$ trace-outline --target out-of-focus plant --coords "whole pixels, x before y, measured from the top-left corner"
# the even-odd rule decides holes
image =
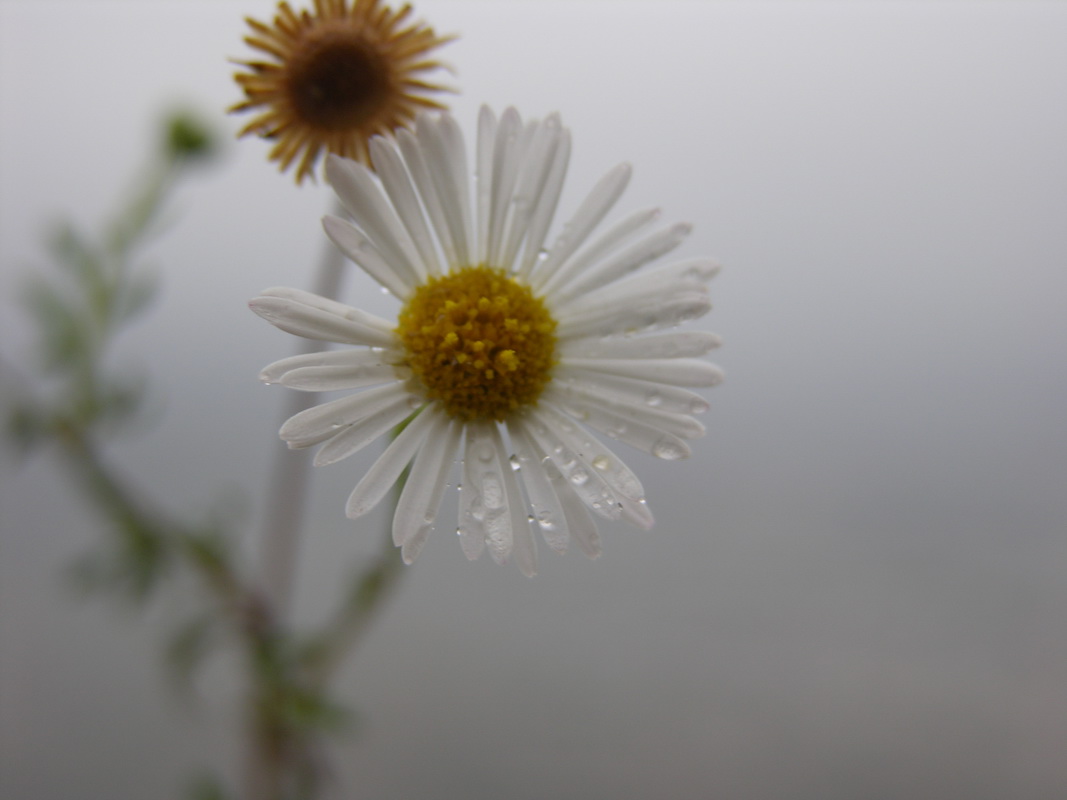
[[[136,486],[109,463],[106,446],[120,428],[138,416],[147,382],[114,362],[114,347],[130,323],[149,308],[158,291],[157,275],[139,261],[144,250],[160,231],[171,193],[193,165],[206,162],[214,151],[214,135],[192,116],[181,112],[166,120],[160,147],[128,202],[97,237],[62,222],[49,237],[47,246],[56,268],[36,271],[25,289],[26,306],[38,334],[34,364],[16,379],[6,379],[4,421],[8,440],[26,455],[47,448],[57,453],[106,522],[111,534],[72,571],[79,587],[141,606],[180,579],[196,578],[197,608],[172,634],[165,654],[176,675],[188,677],[206,655],[223,646],[238,648],[246,669],[248,762],[238,795],[253,800],[309,800],[317,796],[328,773],[323,742],[346,728],[352,716],[332,694],[331,679],[399,570],[400,561],[388,547],[378,561],[356,570],[337,610],[317,629],[295,631],[238,557],[233,531],[217,520],[179,519],[159,508],[144,487]],[[219,800],[233,796],[226,782],[209,775],[191,786],[190,797]]]
[[[211,132],[189,113],[178,112],[165,120],[157,153],[143,173],[128,203],[99,236],[90,236],[64,220],[53,227],[46,244],[56,269],[35,271],[25,286],[25,303],[38,334],[34,384],[13,384],[7,427],[10,438],[26,451],[55,442],[95,503],[108,515],[120,535],[108,553],[97,553],[81,562],[76,574],[83,584],[120,588],[130,599],[146,599],[164,574],[174,554],[169,544],[175,527],[117,479],[100,455],[103,441],[137,416],[144,396],[144,379],[112,364],[112,350],[121,332],[149,307],[159,288],[156,274],[136,260],[160,228],[167,197],[192,165],[209,160],[215,148]]]

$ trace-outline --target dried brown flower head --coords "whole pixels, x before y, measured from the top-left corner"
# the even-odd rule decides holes
[[[244,38],[248,45],[269,55],[274,61],[240,61],[249,71],[234,74],[247,98],[229,110],[259,112],[237,135],[255,134],[277,142],[268,155],[285,171],[297,160],[296,183],[311,175],[324,150],[369,164],[368,138],[407,125],[421,108],[445,108],[431,96],[449,88],[422,80],[421,75],[443,65],[427,54],[454,37],[437,35],[423,22],[406,22],[412,10],[408,4],[396,9],[376,0],[314,0],[314,10],[293,11],[288,2],[280,2],[272,26],[246,18],[254,33]]]

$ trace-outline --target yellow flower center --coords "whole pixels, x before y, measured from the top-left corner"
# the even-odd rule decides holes
[[[487,419],[501,421],[518,409],[535,403],[549,380],[555,360],[555,320],[528,287],[507,276],[503,270],[485,266],[467,267],[442,277],[433,278],[417,289],[400,312],[397,332],[406,350],[405,365],[409,366],[428,397],[439,402],[450,415],[464,421]]]
[[[312,32],[295,50],[288,66],[287,90],[290,101],[298,116],[304,123],[329,131],[343,131],[365,123],[392,95],[391,77],[387,61],[371,43],[348,24],[326,24]]]

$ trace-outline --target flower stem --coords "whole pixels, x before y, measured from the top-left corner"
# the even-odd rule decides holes
[[[262,583],[276,614],[283,617],[291,602],[293,578],[296,570],[300,534],[306,501],[309,472],[308,454],[303,451],[289,451],[279,444],[269,480],[264,527],[260,554]],[[344,263],[343,254],[330,242],[324,248],[312,292],[335,300],[339,293]],[[282,421],[315,404],[317,393],[288,392]],[[297,355],[312,352],[320,347],[319,343],[302,339]]]

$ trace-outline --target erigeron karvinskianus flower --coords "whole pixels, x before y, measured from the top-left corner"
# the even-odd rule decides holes
[[[424,74],[443,65],[427,54],[453,38],[437,36],[427,24],[406,21],[412,10],[408,4],[395,10],[377,0],[314,0],[314,10],[294,11],[287,2],[280,2],[272,26],[247,18],[253,33],[244,41],[273,60],[238,61],[250,71],[234,75],[247,98],[229,110],[258,112],[238,135],[255,134],[277,142],[268,156],[284,171],[297,159],[296,183],[312,174],[323,150],[369,164],[368,138],[409,124],[421,108],[444,108],[432,95],[449,89],[423,79]]]
[[[352,221],[328,215],[323,224],[334,244],[402,303],[396,322],[294,288],[272,288],[250,302],[254,311],[286,332],[355,347],[287,358],[265,367],[261,380],[307,391],[362,390],[296,414],[279,431],[293,449],[321,445],[314,462],[325,465],[346,458],[416,414],[365,474],[347,500],[347,516],[357,519],[375,506],[411,465],[392,523],[393,538],[410,564],[426,542],[454,468],[460,473],[458,533],[464,553],[473,560],[487,548],[498,563],[513,557],[524,574],[533,575],[538,567],[533,528],[540,530],[551,549],[563,552],[571,539],[592,558],[601,551],[594,515],[650,528],[653,522],[641,483],[619,457],[587,429],[671,461],[689,455],[688,440],[702,436],[704,428],[692,415],[707,410],[705,399],[684,387],[710,387],[721,378],[717,368],[700,358],[719,342],[712,333],[674,329],[710,310],[706,283],[719,268],[708,259],[685,259],[639,273],[639,269],[677,247],[691,228],[679,223],[651,229],[659,215],[656,209],[635,212],[594,235],[630,180],[629,165],[613,168],[594,188],[550,246],[545,245],[570,154],[571,136],[556,114],[525,125],[513,108],[498,119],[485,107],[479,116],[473,191],[463,135],[450,115],[420,114],[414,130],[370,141],[375,174],[356,162],[330,156],[326,174]]]

